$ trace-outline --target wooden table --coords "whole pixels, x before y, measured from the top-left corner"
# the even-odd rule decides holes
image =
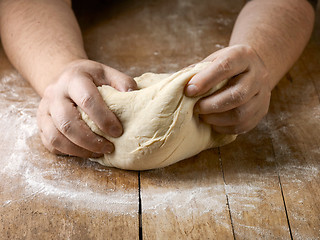
[[[303,55],[273,92],[269,114],[253,131],[238,137],[236,141],[224,147],[205,151],[196,156],[166,168],[142,172],[126,171],[104,167],[83,159],[54,156],[45,150],[39,137],[36,122],[36,110],[40,99],[26,81],[22,79],[10,64],[2,49],[0,53],[0,182],[0,239],[311,239],[320,239],[320,67],[320,12],[318,8],[317,24],[312,38]],[[226,46],[236,17],[245,2],[240,0],[217,1],[173,0],[140,1],[136,0],[102,6],[98,5],[76,11],[83,30],[86,48],[90,58],[104,63],[133,76],[146,72],[171,72],[198,61],[218,49]]]

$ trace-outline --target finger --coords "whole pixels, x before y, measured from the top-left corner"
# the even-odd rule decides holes
[[[91,118],[102,131],[113,137],[117,137],[121,136],[123,131],[122,126],[120,122],[115,115],[107,106],[93,82],[83,75],[78,75],[77,77],[72,79],[69,85],[68,90],[69,97]]]
[[[226,51],[225,50],[226,54],[220,55],[206,68],[191,78],[187,85],[185,92],[187,96],[197,96],[201,95],[205,93],[222,81],[228,79],[245,71],[248,67],[248,63],[247,59],[242,56],[238,51]]]
[[[248,73],[244,73],[246,74],[241,74],[236,77],[230,79],[226,86],[225,86],[216,92],[209,96],[199,100],[195,107],[198,113],[203,114],[208,114],[213,113],[224,112],[245,104],[247,102],[258,93],[259,89],[257,82],[252,80],[252,76]]]
[[[104,65],[103,64],[105,79],[106,84],[107,84],[122,92],[124,92],[136,90],[138,89],[137,84],[134,79],[127,75],[117,70]]]
[[[55,102],[51,105],[50,110],[51,117],[54,124],[57,129],[66,137],[72,142],[77,145],[92,152],[101,153],[111,153],[114,149],[114,145],[104,138],[95,134],[91,130],[87,125],[81,118],[80,113],[70,100],[66,98]]]
[[[258,96],[255,96],[243,105],[225,112],[209,114],[200,115],[201,119],[205,122],[212,125],[219,126],[227,126],[238,125],[248,121],[254,117],[257,113],[259,110],[260,105],[258,101]]]
[[[248,121],[242,123],[237,125],[225,126],[216,126],[212,125],[212,129],[217,132],[219,133],[226,134],[240,134],[245,133],[251,130],[259,123],[260,119],[256,115]]]
[[[270,97],[270,95],[263,92],[260,92],[260,93],[256,95],[252,106],[249,106],[253,109],[252,112],[254,112],[249,118],[244,121],[241,121],[237,124],[235,124],[227,126],[220,126],[212,125],[212,127],[215,131],[226,134],[238,134],[247,132],[254,128],[265,115],[267,114],[269,105]],[[260,103],[264,102],[264,104]]]
[[[43,134],[40,134],[41,138],[42,141],[44,145],[51,153],[62,156],[74,156],[84,158],[94,158],[101,157],[104,155],[99,153],[94,153],[86,150],[82,148],[76,149],[77,146],[73,144],[73,146],[65,145],[60,145],[57,149],[51,146],[50,143]],[[68,143],[72,143],[69,141],[68,139]]]
[[[58,131],[55,126],[49,115],[45,116],[47,117],[43,116],[40,121],[41,123],[41,131],[40,133],[41,139],[46,148],[51,152],[55,154],[62,155],[69,155],[87,158],[88,157],[98,157],[103,155],[101,153],[97,154],[82,148],[78,146],[73,143]]]

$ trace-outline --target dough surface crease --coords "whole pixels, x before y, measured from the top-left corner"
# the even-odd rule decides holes
[[[145,170],[164,167],[195,155],[206,149],[221,146],[232,142],[237,137],[234,135],[229,135],[219,134],[213,131],[209,125],[199,120],[199,117],[193,113],[193,109],[196,102],[203,96],[191,98],[184,95],[184,89],[187,82],[196,74],[207,67],[211,63],[203,62],[191,67],[186,68],[172,74],[161,74],[147,73],[135,78],[138,86],[139,90],[128,92],[120,92],[109,86],[105,85],[97,88],[107,105],[116,115],[121,122],[124,130],[123,135],[118,138],[111,137],[102,132],[88,116],[85,112],[78,108],[82,118],[87,124],[93,132],[104,137],[112,142],[115,146],[115,151],[110,154],[105,154],[104,157],[89,159],[106,166],[114,167],[131,170]],[[210,94],[221,88],[226,83],[226,79],[213,88],[206,95]]]

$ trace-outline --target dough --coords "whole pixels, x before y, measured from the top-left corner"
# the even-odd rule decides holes
[[[113,153],[104,155],[104,157],[89,160],[98,162],[103,165],[132,170],[144,170],[164,167],[197,154],[206,149],[227,144],[234,140],[237,136],[219,134],[211,130],[210,125],[206,124],[199,120],[198,116],[193,114],[193,109],[195,104],[200,97],[192,98],[184,96],[184,88],[189,79],[211,63],[204,62],[181,70],[173,74],[162,74],[146,73],[139,77],[135,78],[140,90],[129,92],[120,92],[113,88],[106,85],[98,88],[104,100],[108,106],[117,116],[122,123],[124,130],[123,136],[117,138],[113,138],[103,133],[88,116],[87,114],[80,109],[81,115],[92,131],[104,137],[114,143],[116,149]],[[227,82],[225,80],[212,89],[207,95],[222,87]]]

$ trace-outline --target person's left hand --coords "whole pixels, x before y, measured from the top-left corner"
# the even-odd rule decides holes
[[[236,45],[219,50],[202,61],[205,62],[213,62],[210,66],[197,74],[188,82],[185,91],[186,96],[192,97],[203,95],[220,82],[226,79],[229,79],[227,84],[222,88],[211,95],[200,99],[195,106],[194,111],[199,114],[200,118],[205,122],[211,125],[216,132],[228,134],[238,134],[246,132],[254,128],[267,113],[269,106],[271,93],[271,89],[269,81],[269,75],[263,62],[254,49],[246,45]]]

